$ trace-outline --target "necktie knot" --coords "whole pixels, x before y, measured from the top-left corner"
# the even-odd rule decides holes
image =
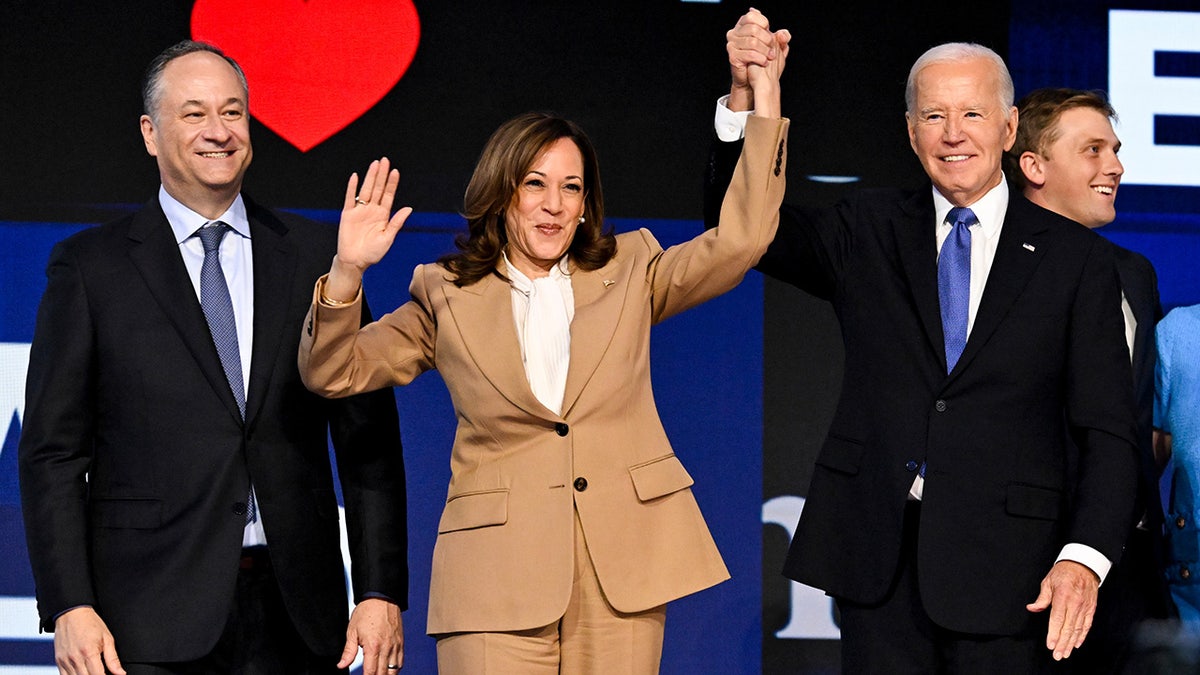
[[[947,218],[951,225],[956,227],[960,225],[969,226],[977,223],[978,219],[970,208],[966,207],[954,207],[949,212]]]
[[[207,254],[217,250],[226,233],[230,230],[229,226],[224,223],[219,221],[215,221],[204,226],[197,230],[196,235],[201,241],[205,253]]]

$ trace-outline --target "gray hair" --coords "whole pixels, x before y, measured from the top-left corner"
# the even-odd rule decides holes
[[[942,44],[931,48],[921,55],[912,66],[906,83],[905,96],[907,113],[911,115],[916,113],[916,80],[921,70],[928,66],[939,63],[959,63],[976,59],[984,59],[990,61],[996,72],[999,83],[998,95],[1003,108],[1007,110],[1014,104],[1014,85],[1006,64],[998,54],[989,48],[978,44],[957,42]]]
[[[183,40],[160,53],[149,65],[144,76],[142,86],[142,96],[144,113],[157,122],[157,115],[162,95],[162,76],[167,64],[176,59],[185,55],[198,52],[208,52],[222,58],[233,68],[248,99],[248,85],[246,77],[239,64],[217,47],[207,43],[190,40]]]

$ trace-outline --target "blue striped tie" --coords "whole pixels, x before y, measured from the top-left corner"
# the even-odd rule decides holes
[[[196,234],[202,242],[205,254],[200,276],[200,301],[227,380],[243,419],[245,415],[246,402],[236,325],[231,297],[221,265],[219,247],[230,226],[216,220],[199,229]],[[248,497],[246,523],[254,522],[257,516],[252,485]]]
[[[944,242],[938,260],[938,284],[940,308],[944,335],[947,372],[952,372],[966,344],[969,311],[971,239],[970,225],[979,222],[971,209],[964,207],[955,207],[948,213],[948,220],[953,226],[952,231]]]

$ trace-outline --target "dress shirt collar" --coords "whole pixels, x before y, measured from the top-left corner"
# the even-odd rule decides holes
[[[973,204],[968,205],[978,220],[983,234],[992,240],[999,232],[1006,214],[1009,197],[1009,187],[1006,180],[1002,178],[999,184],[990,190]],[[933,186],[933,198],[936,217],[936,222],[939,227],[946,226],[946,219],[953,205]]]
[[[216,219],[208,219],[195,212],[174,198],[160,184],[159,202],[176,238],[177,243],[181,243],[191,237],[204,225],[215,220],[229,225],[233,231],[248,239],[250,238],[250,230],[244,201],[239,193],[229,208]]]
[[[532,291],[533,281],[513,265],[508,258],[506,252],[502,251],[502,257],[507,270],[507,275],[514,289],[526,295]],[[565,255],[549,270],[549,277],[557,282],[570,279],[567,271],[569,255]]]

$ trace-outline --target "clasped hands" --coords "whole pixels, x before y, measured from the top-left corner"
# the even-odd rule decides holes
[[[786,62],[791,35],[787,29],[771,32],[768,19],[756,9],[751,8],[726,35],[732,82],[728,106],[731,111],[744,111],[753,108],[759,116],[775,118],[780,117],[781,112],[778,106],[778,83]]]

